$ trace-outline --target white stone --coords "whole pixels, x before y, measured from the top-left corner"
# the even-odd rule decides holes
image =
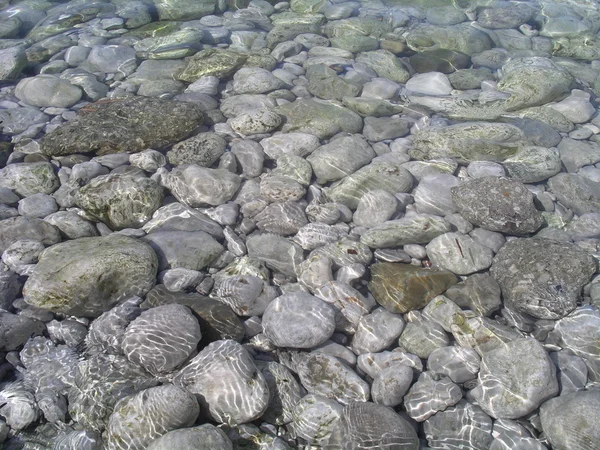
[[[18,83],[15,89],[15,94],[20,100],[29,105],[40,107],[47,107],[51,106],[58,107],[69,107],[75,104],[81,99],[83,92],[79,87],[73,85],[66,80],[58,78],[52,75],[43,74],[38,76],[23,79]]]
[[[434,96],[441,95],[449,95],[452,91],[452,87],[446,75],[439,72],[428,72],[430,73],[416,74],[406,83],[406,88],[410,91],[421,94]]]

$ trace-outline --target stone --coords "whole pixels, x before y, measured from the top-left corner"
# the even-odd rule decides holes
[[[241,184],[241,180],[239,176],[230,172],[225,169],[213,169],[201,167],[193,164],[185,164],[176,167],[170,172],[163,177],[163,183],[166,188],[170,190],[174,197],[184,204],[193,208],[209,205],[217,206],[231,199]]]
[[[192,103],[181,102],[145,97],[127,97],[123,99],[103,100],[92,104],[80,110],[77,118],[64,124],[42,138],[40,143],[42,152],[50,156],[57,156],[93,152],[100,155],[122,152],[135,153],[149,148],[160,149],[186,138],[198,127],[203,124],[204,118],[200,107]]]
[[[103,222],[113,230],[120,230],[126,228],[138,228],[145,224],[160,206],[164,197],[163,189],[152,179],[119,174],[99,175],[78,191],[75,198],[76,204],[83,209],[92,217]]]
[[[600,146],[598,143],[590,141],[583,141],[567,138],[563,138],[557,147],[561,160],[568,172],[575,173],[584,166],[596,164],[596,163],[600,162]]]
[[[533,238],[531,239],[519,239],[508,242],[496,255],[490,272],[500,285],[506,304],[519,311],[541,319],[559,319],[573,311],[578,303],[582,286],[587,283],[596,269],[596,264],[591,256],[579,250],[575,244]],[[567,266],[560,264],[557,255],[570,261]]]
[[[286,117],[286,119],[281,129],[282,132],[286,133],[291,131],[312,134],[316,136],[320,139],[326,139],[340,132],[353,133],[360,133],[363,127],[363,122],[361,117],[356,113],[344,107],[320,100],[308,99],[298,99],[297,101],[277,107],[276,112]]]
[[[22,216],[42,218],[58,211],[58,206],[53,197],[47,194],[39,193],[20,200],[18,206],[18,211]]]
[[[203,167],[211,167],[221,156],[225,151],[227,143],[224,138],[214,133],[200,133],[174,145],[172,149],[167,152],[166,156],[169,162],[174,165],[192,164]]]
[[[586,448],[594,448],[599,438],[598,429],[589,421],[597,416],[600,405],[600,393],[596,390],[588,390],[563,395],[549,400],[540,407],[540,418],[542,427],[553,448],[562,449],[582,450]]]
[[[461,52],[471,56],[482,52],[491,49],[493,45],[492,41],[486,33],[473,27],[468,23],[461,23],[456,25],[444,26],[440,26],[429,24],[420,24],[412,29],[406,36],[407,45],[413,50],[419,52],[441,48]],[[444,2],[442,6],[448,6]]]
[[[198,450],[233,450],[233,446],[230,440],[227,436],[221,429],[210,424],[204,424],[199,426],[169,431],[151,442],[146,450],[169,450],[175,448],[185,450],[194,448]]]
[[[534,232],[540,228],[542,224],[541,216],[533,204],[533,195],[523,184],[515,180],[486,177],[468,181],[452,189],[452,197],[461,215],[473,224],[489,230],[518,235],[525,235]]]
[[[0,314],[0,326],[2,330],[2,336],[0,340],[0,351],[15,351],[28,341],[29,337],[42,335],[45,328],[44,323],[38,320],[26,317],[22,315],[13,314],[7,311],[2,311]]]
[[[213,220],[207,215],[197,210],[177,202],[173,202],[158,209],[153,216],[142,228],[146,233],[151,233],[161,231],[203,231],[209,234],[218,240],[223,239],[224,235],[223,230],[220,224]]]
[[[216,4],[213,0],[205,0],[191,4],[186,1],[176,0],[154,0],[154,4],[159,15],[159,20],[188,20],[199,19],[214,12]]]
[[[270,110],[257,110],[245,113],[244,113],[228,121],[232,129],[236,132],[242,135],[247,135],[262,134],[271,132],[278,128],[283,122],[281,116],[275,112]]]
[[[265,155],[271,159],[277,160],[285,154],[288,154],[301,157],[305,157],[311,154],[314,150],[320,146],[319,138],[313,134],[291,132],[283,134],[276,134],[270,137],[264,138],[259,142],[264,151]]]
[[[369,402],[360,402],[354,401],[344,407],[341,417],[330,441],[332,445],[344,450],[356,450],[364,447],[365,443],[372,445],[376,448],[396,448],[400,450],[417,450],[419,446],[417,434],[409,422],[398,414],[391,408],[383,405],[379,405]]]
[[[182,268],[190,270],[201,270],[207,266],[221,254],[224,250],[223,246],[207,233],[203,231],[157,231],[148,234],[141,239],[152,247],[158,256],[158,270],[160,271],[171,268]]]
[[[0,170],[0,186],[10,189],[22,197],[27,197],[38,193],[51,194],[57,190],[60,185],[60,182],[55,172],[54,166],[48,162],[34,162],[30,163],[17,163],[9,165]]]
[[[354,211],[358,206],[358,204],[363,195],[370,191],[382,189],[392,194],[407,192],[412,188],[413,180],[409,172],[398,164],[394,163],[377,163],[373,162],[358,170],[351,175],[331,185],[330,187],[323,190],[327,198],[334,202],[342,203]]]
[[[502,164],[511,177],[524,183],[533,183],[543,181],[555,175],[561,171],[561,158],[559,152],[553,148],[530,146],[524,146],[514,155],[504,160]]]
[[[409,416],[417,422],[421,422],[440,411],[444,410],[450,406],[453,406],[461,400],[462,396],[462,391],[460,387],[447,377],[435,374],[428,371],[420,374],[417,382],[412,385],[407,393],[404,397],[404,405]]]
[[[430,71],[432,72],[417,74],[411,77],[406,83],[406,89],[414,93],[431,96],[438,96],[449,95],[453,89],[446,75],[440,72]]]
[[[335,400],[339,403],[346,405],[353,401],[366,402],[369,397],[369,385],[356,374],[352,369],[341,362],[338,358],[322,353],[310,353],[299,362],[297,369],[298,374],[301,383],[310,394],[318,395]]]
[[[441,268],[459,275],[468,275],[488,268],[492,265],[493,252],[490,248],[486,247],[479,243],[469,236],[458,233],[447,233],[434,238],[426,247],[427,253],[432,263]]]
[[[125,331],[122,343],[123,352],[130,361],[139,365],[155,376],[174,370],[191,356],[201,338],[200,326],[188,307],[176,304],[169,304],[149,309],[131,322]]]
[[[490,8],[486,8],[480,11],[477,15],[477,23],[486,28],[491,29],[504,29],[517,28],[521,25],[529,21],[535,13],[535,9],[525,4],[504,4],[500,3],[498,7]]]
[[[432,352],[438,348],[447,346],[450,341],[443,327],[437,323],[424,317],[418,311],[413,311],[407,316],[409,321],[398,341],[399,348],[415,355],[423,359],[427,359]]]
[[[280,236],[269,234],[251,236],[246,242],[249,256],[262,262],[268,267],[290,277],[296,277],[296,268],[303,262],[303,251],[300,246]]]
[[[271,362],[257,361],[257,366],[264,375],[268,385],[271,396],[267,409],[262,417],[265,422],[272,424],[282,425],[289,424],[294,418],[294,409],[306,392],[295,379],[291,371],[283,365],[275,362]]]
[[[555,194],[559,201],[565,206],[571,209],[575,214],[580,215],[587,213],[596,213],[600,212],[600,182],[596,182],[576,174],[559,173],[548,180],[548,186],[551,192]]]
[[[569,120],[575,124],[588,122],[595,114],[596,110],[589,100],[589,96],[581,91],[574,90],[572,95],[557,103],[552,104],[549,106],[559,112]]]
[[[113,73],[121,71],[127,66],[127,64],[135,61],[136,54],[134,49],[129,46],[121,45],[96,45],[91,48],[87,58],[87,63],[90,67],[90,72],[102,72]]]
[[[323,64],[311,64],[306,71],[306,76],[309,81],[307,88],[310,93],[321,99],[333,99],[341,101],[343,97],[357,97],[361,91],[360,85],[348,81],[337,75],[336,71]]]
[[[122,443],[126,441],[131,448],[140,449],[144,448],[155,439],[166,433],[175,429],[192,425],[195,421],[199,414],[199,407],[198,402],[193,395],[184,389],[170,384],[152,387],[140,392],[117,403],[108,423],[107,432],[107,449],[122,449]]]
[[[449,288],[444,294],[459,306],[463,308],[467,308],[482,316],[489,316],[494,312],[500,309],[502,304],[501,299],[501,289],[495,279],[487,274],[484,273],[480,274],[473,274],[457,284]]]
[[[387,367],[378,372],[373,381],[371,395],[375,403],[387,406],[394,407],[402,404],[403,399],[413,381],[413,369],[405,364],[399,363],[392,363]]]
[[[405,327],[405,323],[400,315],[392,313],[383,308],[377,308],[372,313],[362,316],[357,325],[355,334],[352,339],[352,349],[356,354],[373,353],[379,352],[389,347],[400,335]]]
[[[515,340],[485,353],[482,358],[480,371],[478,376],[479,384],[471,393],[483,410],[494,418],[515,419],[522,417],[538,408],[544,401],[556,395],[559,389],[556,374],[556,369],[543,346],[536,340],[529,338]]]
[[[234,425],[245,423],[259,418],[267,408],[269,400],[269,389],[263,373],[258,369],[249,353],[237,342],[230,340],[222,340],[213,342],[206,347],[175,375],[172,383],[181,386],[198,396],[202,412],[213,421]]]
[[[291,425],[295,434],[310,443],[315,444],[324,443],[328,441],[337,421],[341,415],[343,407],[338,402],[331,400],[319,395],[308,394],[301,399],[295,406],[293,412],[293,421]]]
[[[82,238],[50,247],[42,255],[23,288],[25,301],[30,305],[60,313],[77,316],[96,317],[120,301],[133,295],[143,295],[150,290],[155,281],[158,262],[155,252],[146,244],[122,235]]]
[[[458,90],[479,89],[483,81],[490,81],[494,80],[491,70],[487,68],[481,67],[482,68],[474,69],[464,68],[448,74],[448,78],[453,88]]]
[[[425,435],[428,445],[432,448],[438,448],[443,446],[449,442],[454,442],[457,448],[466,448],[478,450],[487,450],[493,439],[492,434],[492,419],[479,407],[462,400],[455,406],[439,412],[425,421],[423,427]]]
[[[310,163],[319,184],[324,184],[331,181],[336,181],[352,174],[362,167],[370,163],[376,155],[371,146],[367,143],[365,139],[358,135],[354,135],[337,139],[314,150],[306,159]]]
[[[240,68],[246,62],[247,56],[239,53],[228,50],[216,48],[209,48],[201,51],[192,56],[188,62],[187,66],[179,73],[175,75],[176,80],[192,83],[203,77],[212,76],[223,78],[228,77]]]
[[[461,52],[440,48],[440,49],[427,50],[422,52],[417,53],[409,58],[411,65],[417,73],[421,74],[432,73],[450,74],[458,70],[464,70],[471,65],[471,57]],[[447,76],[442,83],[447,87],[450,80]],[[479,89],[479,83],[474,87]],[[418,91],[410,89],[414,92]]]
[[[33,77],[21,79],[15,89],[15,94],[20,100],[29,105],[39,107],[55,107],[64,108],[72,106],[81,99],[83,92],[79,87],[72,85],[69,81],[47,74],[43,74]]]
[[[398,208],[398,201],[394,195],[384,190],[374,190],[366,192],[361,198],[353,217],[354,224],[368,228],[375,227],[386,222],[394,216]]]
[[[443,216],[454,213],[458,210],[452,199],[451,188],[459,185],[459,179],[449,174],[434,174],[427,175],[420,179],[419,183],[413,193],[415,204],[419,213]]]
[[[403,118],[373,117],[366,116],[364,120],[365,124],[363,131],[363,135],[368,141],[375,142],[393,139],[405,136],[409,133],[409,125]]]
[[[18,216],[0,221],[0,252],[4,252],[8,248],[17,241],[26,239],[38,241],[47,246],[50,246],[55,244],[61,242],[61,236],[58,228],[43,220],[36,218],[30,218]]]
[[[434,238],[450,231],[451,228],[449,223],[441,217],[427,214],[412,214],[396,220],[389,220],[381,224],[371,228],[362,234],[361,238],[361,242],[372,248],[384,248],[401,246],[407,244],[426,244],[432,241]]]
[[[422,308],[432,299],[443,292],[458,281],[453,273],[434,269],[425,269],[408,264],[390,263],[378,263],[371,266],[371,280],[369,284],[369,289],[379,304],[392,313],[405,313],[409,311]]]
[[[466,347],[450,346],[452,347],[441,347],[431,352],[428,358],[427,367],[431,372],[444,375],[450,378],[453,382],[459,384],[476,379],[480,366],[480,357],[474,350]]]
[[[16,79],[27,64],[27,58],[23,46],[16,45],[5,49],[0,49],[0,80],[4,81]]]
[[[392,53],[386,50],[376,50],[374,51],[365,51],[359,54],[356,58],[357,63],[365,64],[376,72],[379,77],[385,78],[398,83],[405,83],[410,79],[410,74],[399,58],[398,58]]]
[[[595,239],[600,237],[600,229],[598,229],[600,222],[600,213],[586,213],[576,218],[569,223],[565,231],[569,234],[574,241],[579,241],[587,239]]]
[[[131,155],[130,158],[130,164],[143,170],[147,172],[156,172],[160,168],[165,166],[167,162],[165,156],[161,153],[154,150],[150,149]]]
[[[335,314],[334,309],[322,300],[309,294],[299,293],[291,293],[275,298],[267,307],[262,318],[263,331],[273,344],[279,347],[306,348],[311,348],[321,344],[331,337],[335,329]]]
[[[427,128],[416,133],[414,137],[414,145],[409,152],[411,158],[418,160],[429,160],[443,158],[451,158],[460,163],[468,164],[473,161],[491,161],[500,162],[516,154],[520,148],[526,143],[526,136],[520,129],[509,124],[480,122],[468,122],[440,128]]]

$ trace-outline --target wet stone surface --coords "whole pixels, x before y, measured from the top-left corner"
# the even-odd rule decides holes
[[[0,447],[8,449],[127,449],[174,450],[307,449],[598,450],[600,414],[600,115],[600,4],[590,0],[469,0],[350,0],[159,0],[95,2],[0,1]]]

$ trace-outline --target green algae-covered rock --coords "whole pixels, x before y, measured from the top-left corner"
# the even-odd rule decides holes
[[[356,62],[364,64],[368,66],[376,72],[379,77],[387,78],[398,83],[405,83],[410,79],[410,74],[408,70],[403,64],[400,59],[390,52],[386,50],[375,50],[377,51],[364,52],[356,56]]]
[[[434,269],[427,269],[409,264],[389,263],[378,263],[371,266],[371,280],[368,287],[378,303],[392,313],[402,313],[423,308],[431,300],[458,282],[457,277],[452,273],[447,271]]]
[[[136,57],[143,59],[178,59],[195,54],[198,50],[197,44],[203,39],[204,31],[192,28],[184,28],[184,29],[176,31],[165,36],[148,37],[138,42],[133,46],[136,51]]]
[[[159,20],[163,21],[170,20],[190,20],[199,19],[214,12],[217,2],[214,0],[196,0],[192,1],[186,0],[154,0],[154,3],[159,16]]]
[[[192,103],[144,97],[130,97],[122,99],[103,100],[83,108],[76,119],[65,124],[45,136],[41,141],[41,149],[44,154],[51,156],[60,156],[81,153],[94,152],[99,155],[123,152],[136,153],[148,148],[159,149],[175,143],[189,136],[191,132],[203,124],[204,117],[200,107]]]
[[[210,48],[201,51],[192,57],[189,61],[185,69],[174,77],[179,80],[192,83],[202,77],[207,76],[215,76],[221,78],[230,76],[246,62],[248,56],[232,51],[214,48]]]
[[[493,44],[489,36],[484,32],[475,28],[469,23],[463,23],[458,25],[446,26],[439,26],[427,24],[420,24],[413,28],[406,36],[406,41],[409,47],[418,52],[440,48],[461,52],[471,56],[492,48]]]
[[[295,102],[276,107],[274,111],[286,117],[286,122],[282,128],[282,132],[286,133],[291,132],[302,132],[316,135],[320,139],[326,139],[340,132],[353,133],[360,133],[363,127],[363,122],[361,117],[356,113],[344,107],[340,106],[324,101],[309,99],[300,99]]]
[[[414,146],[409,152],[411,158],[418,160],[427,160],[443,158],[451,158],[460,163],[468,164],[473,161],[501,161],[515,155],[527,142],[526,137],[522,130],[515,126],[508,124],[480,122],[472,122],[453,125],[441,128],[427,128],[415,134]]]
[[[123,235],[114,234],[104,237],[81,238],[55,245],[45,250],[23,288],[25,303],[57,313],[76,316],[97,317],[120,301],[135,295],[142,296],[151,289],[155,281],[159,258],[148,244]]]
[[[54,166],[48,162],[35,162],[31,163],[19,163],[11,164],[0,170],[0,186],[13,190],[17,194],[23,197],[27,197],[38,193],[51,194],[59,188],[60,182],[54,170]]]
[[[164,196],[163,188],[150,178],[138,177],[122,174],[112,174],[97,176],[89,183],[80,189],[76,195],[76,203],[90,215],[102,221],[113,230],[117,230],[125,228],[138,228],[145,224],[151,218],[153,213],[160,207]]]
[[[338,76],[334,70],[322,64],[313,64],[308,67],[306,71],[306,76],[309,80],[309,84],[307,88],[310,93],[322,99],[332,99],[341,100],[344,96],[355,97],[360,94],[361,88],[359,85],[350,82]]]

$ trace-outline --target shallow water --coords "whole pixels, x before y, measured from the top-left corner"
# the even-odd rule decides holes
[[[0,357],[0,441],[8,449],[270,449],[537,449],[600,450],[600,334],[600,116],[600,5],[594,0],[530,1],[470,0],[296,0],[289,2],[233,0],[129,0],[93,1],[0,0]]]

